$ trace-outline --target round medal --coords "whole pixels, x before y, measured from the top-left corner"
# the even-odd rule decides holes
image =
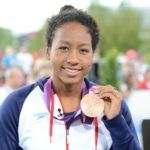
[[[104,110],[104,103],[103,99],[101,99],[98,97],[99,96],[93,93],[89,93],[85,95],[82,99],[80,105],[82,112],[87,116],[92,117],[96,117],[102,114]]]

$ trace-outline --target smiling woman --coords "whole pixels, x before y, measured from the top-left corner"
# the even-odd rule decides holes
[[[4,150],[60,150],[100,150],[140,150],[138,141],[130,113],[125,103],[122,99],[122,94],[110,85],[102,86],[91,82],[85,78],[85,77],[91,68],[93,55],[99,41],[99,31],[96,23],[94,19],[84,11],[77,9],[67,4],[66,6],[62,7],[59,13],[51,17],[48,21],[46,33],[46,40],[47,46],[46,50],[47,56],[51,63],[51,77],[39,79],[36,83],[22,88],[10,94],[5,100],[0,109],[0,148]],[[80,104],[84,107],[87,102],[90,107],[86,110],[87,114],[80,108]],[[101,115],[97,112],[100,108]],[[102,105],[99,107],[96,105]]]
[[[93,54],[91,41],[92,41],[91,37],[86,27],[76,22],[70,22],[63,25],[59,28],[55,34],[51,47],[47,48],[47,53],[53,67],[53,72],[52,76],[54,84],[59,86],[60,90],[61,89],[61,85],[60,83],[68,84],[77,83],[82,83],[83,78],[89,71],[91,67]]]

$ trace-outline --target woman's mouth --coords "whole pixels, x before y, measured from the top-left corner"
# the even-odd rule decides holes
[[[72,76],[76,76],[80,73],[81,69],[75,68],[64,68],[64,69],[67,74],[67,75]]]

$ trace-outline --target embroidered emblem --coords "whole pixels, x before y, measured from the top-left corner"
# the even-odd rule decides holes
[[[34,113],[33,115],[37,120],[48,116],[49,114],[46,112],[42,112],[44,113]]]

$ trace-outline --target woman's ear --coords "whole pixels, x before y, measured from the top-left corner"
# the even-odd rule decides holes
[[[48,60],[50,60],[50,48],[48,46],[46,49],[46,55]]]

